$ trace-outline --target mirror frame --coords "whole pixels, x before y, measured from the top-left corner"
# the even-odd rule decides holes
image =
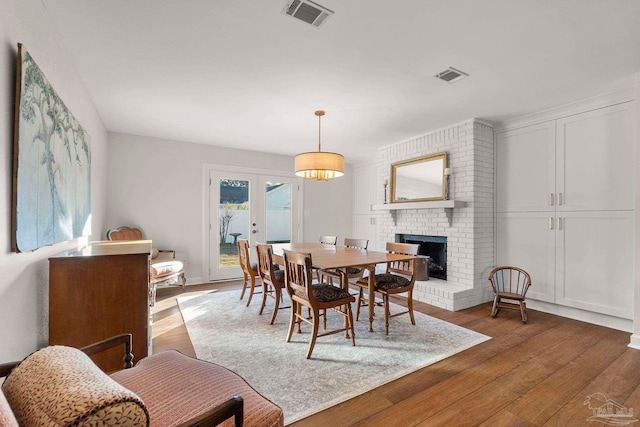
[[[391,182],[390,203],[403,203],[425,201],[434,201],[445,200],[446,186],[444,171],[448,166],[447,157],[447,152],[442,152],[394,163],[391,166]],[[442,160],[442,170],[440,174],[442,178],[441,187],[442,190],[440,195],[435,197],[420,198],[397,200],[396,198],[397,190],[396,186],[397,182],[396,174],[398,170],[403,167],[424,163],[428,163],[437,160]]]

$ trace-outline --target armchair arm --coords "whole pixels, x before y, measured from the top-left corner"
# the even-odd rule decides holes
[[[235,426],[238,427],[242,427],[243,425],[244,407],[243,398],[239,396],[233,396],[223,403],[213,408],[199,416],[179,425],[178,427],[203,427],[216,426],[232,416],[234,416]]]
[[[123,344],[125,354],[123,359],[125,369],[131,368],[133,365],[132,361],[134,357],[131,352],[132,344],[132,334],[121,334],[84,347],[79,349],[90,356]]]
[[[132,334],[121,334],[87,346],[80,349],[81,351],[90,356],[101,352],[122,344],[125,348],[124,363],[124,368],[127,369],[132,367],[133,365],[132,361],[134,357],[131,352],[132,342]],[[21,363],[19,361],[0,364],[0,377],[5,377],[16,367]]]
[[[5,377],[21,362],[7,362],[9,363],[0,364],[0,377]]]

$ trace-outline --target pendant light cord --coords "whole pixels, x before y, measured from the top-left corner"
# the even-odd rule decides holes
[[[318,116],[318,152],[321,152],[321,118],[325,113],[324,111],[320,110],[315,112],[315,115]]]

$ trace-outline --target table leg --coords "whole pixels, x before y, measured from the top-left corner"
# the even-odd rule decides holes
[[[373,265],[368,267],[369,274],[368,279],[368,302],[369,324],[369,332],[373,332],[373,327],[372,327],[374,315],[375,293],[374,288],[375,290],[375,265]]]

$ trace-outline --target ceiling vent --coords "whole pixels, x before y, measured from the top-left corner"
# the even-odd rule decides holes
[[[452,67],[449,67],[448,69],[434,76],[450,84],[458,81],[470,75],[463,72]]]
[[[288,15],[314,26],[314,27],[319,28],[334,12],[309,0],[294,0],[286,6],[283,12]]]

